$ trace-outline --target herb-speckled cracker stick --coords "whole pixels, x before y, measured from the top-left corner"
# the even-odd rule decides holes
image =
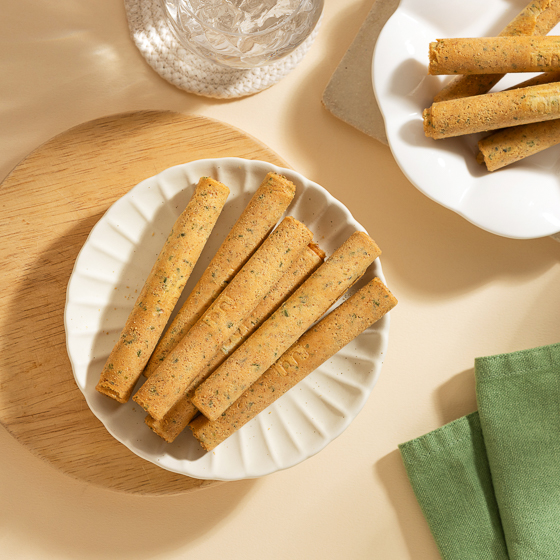
[[[506,129],[493,134],[479,141],[478,146],[480,151],[477,157],[478,163],[486,164],[488,171],[494,171],[530,156],[560,143],[560,118],[551,121],[534,123]]]
[[[435,103],[423,112],[424,124],[424,129],[426,136],[439,139],[531,123],[541,121],[552,120],[560,117],[560,82],[553,83],[487,94],[478,96]]]
[[[204,177],[200,181],[189,203],[174,225],[149,275],[120,336],[105,365],[96,388],[100,392],[122,403],[127,402],[134,387],[153,351],[210,234],[222,210],[230,190],[224,185],[210,178]]]
[[[540,122],[503,129],[496,132],[478,142],[479,150],[477,157],[478,164],[486,164],[488,171],[494,171],[530,156],[560,143],[560,118],[550,121]],[[549,72],[540,74],[508,89],[514,89],[558,81],[560,81],[560,72]]]
[[[200,372],[219,349],[276,283],[301,252],[312,241],[312,233],[300,222],[291,217],[286,217],[270,235],[217,298],[212,305],[190,330],[132,398],[156,420],[162,420],[179,399],[186,393]]]
[[[148,377],[153,373],[178,342],[202,315],[228,283],[267,236],[290,204],[295,194],[295,185],[284,177],[271,172],[266,177],[216,253],[207,268],[158,344],[144,371],[144,375]]]
[[[210,451],[225,440],[307,376],[372,324],[378,320],[396,305],[397,301],[379,279],[375,278],[308,331],[282,355],[279,360],[242,394],[238,400],[217,419],[212,422],[202,415],[191,422],[190,427],[194,435],[205,450]]]
[[[535,37],[520,36],[518,37],[501,37],[439,39],[435,42],[430,43],[429,54],[429,74],[433,75],[448,74],[484,74],[532,72],[546,72],[557,71],[560,67],[560,37],[553,36]]]
[[[358,279],[381,252],[373,240],[364,232],[356,232],[340,247],[327,260],[288,300],[203,383],[196,390],[191,400],[200,411],[210,419],[217,419],[245,390],[250,385],[272,365],[285,350],[292,344]]]
[[[192,386],[195,388],[203,381],[226,359],[229,354],[242,344],[275,310],[284,301],[304,282],[323,261],[325,254],[316,244],[312,243],[301,254],[246,320],[242,324],[232,338],[224,344],[216,356],[206,368],[201,372]],[[170,443],[179,435],[194,417],[198,411],[190,400],[189,395],[184,395],[172,408],[162,421],[155,421],[151,416],[147,416],[145,420],[155,433]]]
[[[526,7],[499,35],[504,36],[535,35],[535,36],[544,35],[551,31],[560,20],[560,0],[533,0]],[[480,75],[457,76],[434,97],[435,102],[484,94],[490,91],[505,74],[487,74]]]

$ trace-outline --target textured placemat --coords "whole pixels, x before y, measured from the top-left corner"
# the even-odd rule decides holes
[[[136,45],[150,66],[163,78],[179,88],[191,93],[214,98],[238,98],[259,92],[277,83],[299,64],[312,45],[320,27],[320,20],[311,35],[291,54],[276,62],[266,66],[248,70],[223,67],[201,58],[182,47],[174,37],[165,20],[163,8],[159,0],[124,0],[130,32]]]
[[[400,0],[377,0],[366,18],[355,39],[335,71],[323,94],[322,101],[325,107],[337,117],[388,146],[383,118],[376,101],[372,84],[371,67],[374,48],[379,34],[387,21],[395,11],[399,4]]]
[[[400,0],[376,0],[353,42],[334,73],[323,94],[322,103],[333,115],[388,146],[383,117],[378,106],[373,89],[371,71],[371,67],[374,49],[378,37],[385,24],[398,7]],[[560,232],[550,236],[560,243]]]

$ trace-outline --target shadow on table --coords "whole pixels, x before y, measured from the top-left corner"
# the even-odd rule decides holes
[[[420,508],[407,477],[404,465],[399,451],[396,450],[378,460],[374,467],[374,472],[380,480],[395,512],[405,542],[410,554],[410,558],[439,558],[437,548]]]
[[[4,483],[0,487],[0,500],[9,506],[0,511],[0,533],[15,535],[10,542],[19,539],[26,544],[22,550],[43,552],[36,554],[56,558],[94,560],[102,558],[145,559],[160,555],[173,555],[175,550],[178,558],[188,557],[188,546],[230,518],[260,483],[255,480],[224,483],[182,495],[149,497],[109,491],[71,479],[32,455],[0,426],[0,446],[3,451],[4,460],[0,462],[0,476]]]
[[[437,549],[407,477],[406,471],[399,451],[395,450],[379,460],[375,465],[374,469],[382,484],[395,512],[411,557],[420,558],[421,551],[426,551],[426,558],[438,557]],[[452,377],[437,389],[434,395],[436,408],[439,414],[442,426],[476,410],[475,384],[473,368],[462,372]],[[417,433],[414,437],[418,437],[424,434]]]

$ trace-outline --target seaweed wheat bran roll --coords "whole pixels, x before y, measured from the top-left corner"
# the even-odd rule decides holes
[[[356,232],[340,247],[327,260],[306,282],[202,384],[197,388],[191,400],[198,409],[208,418],[213,420],[220,416],[243,392],[251,384],[270,367],[287,348],[292,344],[358,279],[381,252],[373,240],[366,233]]]
[[[560,120],[556,120],[535,123],[502,129],[479,141],[479,151],[477,158],[478,164],[486,164],[488,171],[494,171],[560,143]],[[560,72],[545,72],[507,89],[509,90],[560,81]]]
[[[197,414],[198,410],[187,396],[183,396],[171,409],[161,422],[156,420],[149,415],[145,417],[145,422],[154,432],[168,443],[172,443],[186,427]]]
[[[310,243],[299,255],[290,267],[245,320],[239,326],[228,340],[218,350],[216,354],[199,373],[191,385],[190,392],[200,385],[206,378],[266,320],[270,317],[277,308],[321,265],[325,257],[325,253],[314,243]]]
[[[187,391],[199,373],[245,318],[249,315],[259,302],[270,290],[301,252],[312,241],[312,234],[305,225],[291,217],[287,217],[281,222],[216,299],[212,305],[188,332],[155,372],[150,376],[133,398],[142,407],[156,420],[162,420],[172,407]]]
[[[560,118],[551,121],[539,122],[506,129],[495,133],[479,141],[478,146],[480,151],[477,157],[478,163],[485,164],[489,171],[494,171],[530,156],[560,143]]]
[[[326,255],[316,243],[311,243],[302,252],[292,265],[263,299],[251,314],[241,325],[237,331],[221,348],[221,354],[226,357],[241,345],[264,321],[268,319],[277,308],[323,263]],[[220,360],[214,360],[211,366],[216,367],[223,361],[220,356]]]
[[[246,320],[242,323],[237,332],[225,343],[211,362],[202,371],[191,386],[195,388],[223,362],[231,352],[241,345],[258,327],[265,320],[275,311],[277,307],[291,295],[317,268],[323,261],[325,254],[316,244],[311,243],[301,254]],[[198,411],[190,399],[192,389],[188,394],[183,396],[171,409],[161,421],[154,420],[151,416],[147,416],[145,420],[149,427],[158,435],[170,443],[182,432]]]
[[[377,277],[375,278],[308,331],[281,356],[279,360],[242,394],[237,401],[213,422],[201,415],[189,424],[193,434],[205,450],[210,451],[229,437],[279,398],[393,308],[397,303],[396,299]]]
[[[199,182],[191,199],[183,212],[176,221],[146,281],[121,334],[105,365],[95,389],[121,403],[127,402],[136,382],[140,376],[172,312],[210,234],[222,210],[230,190],[225,185],[205,176]]]
[[[537,16],[535,26],[532,34],[536,36],[541,35],[546,35],[557,25],[560,20],[560,0],[549,0],[548,7]]]
[[[541,35],[547,35],[560,20],[560,0],[537,0],[529,3],[523,11],[503,30],[498,36]],[[489,92],[500,80],[505,74],[487,74],[477,75],[457,76],[442,89],[433,99],[437,102],[484,94]]]
[[[429,56],[429,74],[433,75],[448,74],[486,74],[530,72],[550,72],[560,70],[560,37],[553,36],[537,37],[519,36],[517,37],[493,37],[466,39],[439,39],[435,42],[430,43]]]
[[[158,344],[144,371],[144,375],[148,377],[154,372],[167,355],[208,308],[214,300],[267,236],[286,210],[294,197],[296,188],[294,184],[283,176],[270,172],[265,178],[232,228],[205,271]]]
[[[552,120],[560,117],[560,82],[487,94],[480,96],[451,100],[433,104],[430,108],[424,110],[424,131],[426,136],[439,139],[531,123],[534,122]]]

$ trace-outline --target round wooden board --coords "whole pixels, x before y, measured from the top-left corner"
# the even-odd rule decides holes
[[[75,383],[67,354],[63,319],[67,285],[77,256],[90,231],[110,205],[141,181],[171,166],[199,159],[231,156],[268,161],[285,168],[287,164],[265,146],[241,131],[220,122],[201,117],[167,112],[146,111],[116,115],[85,123],[55,137],[33,152],[13,170],[0,187],[0,267],[3,283],[0,299],[0,422],[23,444],[40,457],[71,476],[113,490],[150,495],[185,493],[214,483],[174,474],[138,457],[113,438],[91,412]]]

